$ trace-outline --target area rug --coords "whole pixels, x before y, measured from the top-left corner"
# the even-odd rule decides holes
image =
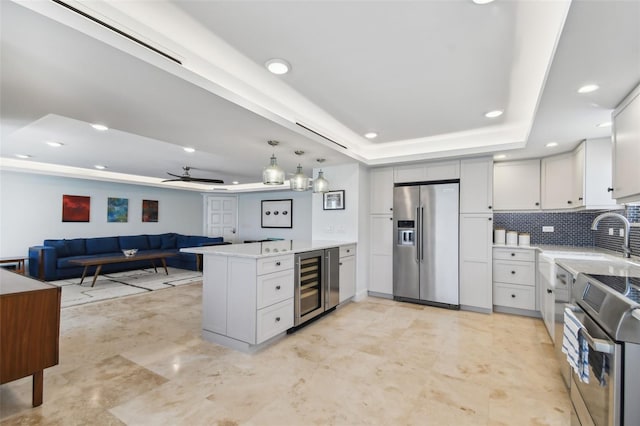
[[[98,276],[95,285],[91,287],[93,276],[85,278],[84,283],[80,286],[80,278],[55,281],[49,283],[62,288],[61,304],[62,308],[126,296],[139,293],[143,293],[202,281],[202,273],[198,271],[192,271],[168,267],[169,276],[159,268],[157,273],[152,269],[146,269],[106,274]]]

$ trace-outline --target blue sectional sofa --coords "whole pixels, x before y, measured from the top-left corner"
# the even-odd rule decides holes
[[[175,233],[168,233],[156,235],[140,235],[71,239],[45,240],[41,246],[33,246],[29,248],[29,275],[48,281],[78,277],[82,276],[84,267],[68,263],[70,260],[121,255],[124,249],[138,249],[138,254],[154,252],[170,252],[178,255],[166,258],[167,265],[177,268],[195,270],[199,269],[200,263],[197,255],[189,253],[180,253],[179,248],[228,244],[220,237],[189,236]],[[116,272],[150,267],[150,263],[147,259],[135,262],[107,264],[102,267],[102,273]],[[96,267],[90,267],[88,273],[93,274]]]

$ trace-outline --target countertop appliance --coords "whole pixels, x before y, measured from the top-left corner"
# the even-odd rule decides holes
[[[335,247],[322,250],[315,250],[296,254],[294,266],[295,281],[294,286],[294,329],[312,319],[335,308],[339,302],[339,248]]]
[[[638,401],[640,389],[640,279],[616,276],[579,274],[575,283],[572,294],[575,299],[575,305],[570,305],[583,325],[580,332],[589,344],[589,383],[583,383],[573,372],[570,394],[574,409],[571,425],[623,426],[640,426],[640,405]]]
[[[459,309],[458,247],[459,235],[459,179],[418,184],[396,184],[394,188],[394,200],[393,207],[395,240],[393,254],[393,294],[395,300],[429,304],[438,306]]]

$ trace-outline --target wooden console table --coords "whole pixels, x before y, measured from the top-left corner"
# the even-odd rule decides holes
[[[123,255],[106,257],[101,257],[84,259],[70,260],[69,263],[77,264],[85,267],[84,268],[80,284],[82,284],[90,266],[97,266],[91,286],[94,287],[97,277],[100,275],[103,265],[118,263],[124,263],[143,260],[149,260],[155,271],[157,274],[157,269],[154,260],[160,260],[165,271],[166,275],[168,275],[167,265],[165,259],[168,257],[172,257],[178,255],[175,253],[150,253],[148,254],[143,254],[127,257]]]
[[[32,404],[35,408],[43,403],[43,369],[59,364],[59,340],[60,322],[61,288],[20,275],[0,268],[0,385],[29,375],[33,375]]]

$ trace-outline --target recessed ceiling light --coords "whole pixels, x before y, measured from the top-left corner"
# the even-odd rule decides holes
[[[94,165],[95,168],[101,170],[103,170],[107,168],[106,166],[102,165]]]
[[[265,65],[270,72],[274,74],[279,75],[285,74],[289,72],[291,68],[290,64],[286,61],[278,58],[274,58],[267,61]]]
[[[497,154],[499,155],[494,155],[493,159],[502,159],[507,158],[507,155],[505,154]]]
[[[233,181],[232,184],[237,185],[239,184],[239,181]]]
[[[365,138],[372,139],[374,139],[379,135],[375,132],[369,132],[364,134]]]
[[[580,87],[577,91],[578,93],[583,94],[593,92],[599,89],[599,86],[595,84],[590,84]]]
[[[490,111],[485,114],[485,117],[490,118],[495,118],[500,116],[504,113],[503,112],[502,110],[492,110],[494,111]]]
[[[48,145],[52,147],[59,147],[63,146],[63,144],[59,142],[52,141],[48,141],[47,144]]]
[[[550,142],[545,145],[545,146],[549,148],[558,146],[558,143],[556,142]]]
[[[31,156],[30,155],[22,154],[16,154],[14,155],[18,158],[25,159],[31,158]]]
[[[595,127],[603,128],[607,127],[611,127],[612,126],[612,122],[604,122],[599,124]]]
[[[183,150],[188,153],[192,153],[195,152],[195,149],[190,147],[184,147]]]
[[[490,3],[494,1],[495,0],[472,0],[474,4],[482,5]]]
[[[108,127],[102,124],[95,123],[90,125],[96,130],[100,131],[104,131],[108,130]]]

